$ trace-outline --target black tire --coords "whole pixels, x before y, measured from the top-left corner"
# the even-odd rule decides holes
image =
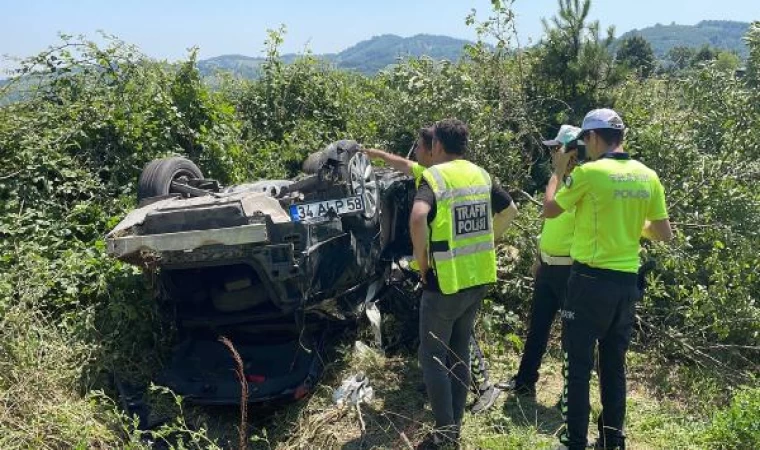
[[[328,158],[327,152],[324,150],[322,150],[317,152],[311,153],[303,163],[302,168],[303,172],[310,175],[317,174],[324,166]]]
[[[330,162],[333,164],[341,164],[345,167],[351,157],[362,148],[355,140],[341,140],[332,143],[323,149],[319,151],[310,154],[302,165],[302,170],[308,174],[316,174]],[[341,171],[342,176],[346,175],[346,171]]]
[[[152,197],[166,196],[172,193],[171,188],[172,181],[180,180],[203,179],[203,175],[200,169],[191,161],[182,157],[171,157],[167,158],[154,160],[147,164],[143,170],[138,181],[137,198],[139,202]]]

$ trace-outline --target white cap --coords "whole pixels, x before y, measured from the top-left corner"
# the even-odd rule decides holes
[[[553,140],[542,141],[543,144],[547,146],[559,146],[564,145],[566,146],[572,142],[572,141],[577,139],[582,130],[580,128],[570,125],[562,125],[559,130],[557,135]]]
[[[582,124],[582,134],[589,130],[602,129],[609,129],[624,130],[625,128],[623,121],[620,117],[614,110],[606,108],[601,109],[596,109],[589,112],[585,117]]]

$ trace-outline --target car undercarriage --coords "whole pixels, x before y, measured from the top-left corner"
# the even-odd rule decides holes
[[[156,299],[169,306],[178,339],[172,358],[156,381],[198,404],[235,404],[240,402],[240,385],[234,374],[235,362],[218,337],[229,338],[242,359],[250,402],[300,398],[310,393],[322,372],[322,358],[331,332],[356,322],[369,310],[377,312],[378,302],[394,295],[413,295],[402,286],[413,274],[399,270],[399,260],[412,252],[407,223],[414,190],[414,181],[396,171],[375,168],[354,141],[339,141],[312,155],[304,162],[304,174],[292,180],[266,180],[226,187],[204,177],[195,164],[181,157],[153,161],[144,168],[138,184],[139,205],[106,236],[109,255],[153,273],[157,280]]]

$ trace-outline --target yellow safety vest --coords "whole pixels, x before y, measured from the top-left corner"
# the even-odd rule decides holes
[[[460,159],[430,167],[423,172],[422,176],[434,192],[436,199],[436,217],[430,225],[429,253],[432,267],[435,272],[441,292],[445,294],[452,294],[467,288],[494,283],[496,279],[496,264],[491,202],[491,178],[485,170],[468,161]]]

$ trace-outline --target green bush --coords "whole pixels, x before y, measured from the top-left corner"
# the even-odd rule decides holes
[[[740,390],[735,394],[729,406],[725,409],[718,411],[713,417],[711,424],[705,432],[705,444],[711,448],[725,450],[747,450],[760,448],[760,388]]]
[[[760,289],[760,280],[755,269],[760,262],[756,249],[760,242],[757,231],[760,226],[760,196],[754,186],[759,167],[757,160],[760,138],[760,110],[757,106],[757,93],[729,75],[708,67],[683,80],[659,79],[644,83],[630,83],[620,90],[618,104],[630,129],[626,139],[626,147],[634,156],[657,170],[665,186],[671,220],[677,230],[675,243],[667,245],[647,245],[647,255],[658,260],[660,266],[644,301],[641,316],[655,327],[648,332],[663,332],[677,339],[659,339],[669,353],[702,363],[714,364],[710,357],[729,363],[728,376],[736,376],[735,368],[753,369],[757,367],[746,348],[760,345],[760,309],[756,303]]]
[[[162,322],[155,302],[138,270],[112,260],[106,255],[103,237],[135,203],[135,183],[142,167],[152,159],[176,153],[196,159],[206,173],[223,181],[248,178],[248,163],[240,147],[239,125],[233,106],[201,84],[192,53],[186,62],[173,66],[148,60],[134,48],[110,37],[105,46],[63,35],[61,44],[22,62],[22,73],[30,77],[4,87],[4,94],[18,85],[24,88],[19,100],[0,107],[0,253],[0,393],[0,434],[4,448],[23,447],[112,447],[123,438],[116,430],[124,426],[111,407],[89,399],[89,392],[109,385],[103,373],[115,373],[133,380],[148,380],[158,366],[172,334]]]

